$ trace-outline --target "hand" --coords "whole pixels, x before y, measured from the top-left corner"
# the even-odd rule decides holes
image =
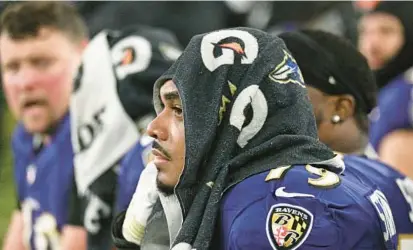
[[[155,166],[151,161],[143,171],[140,177],[137,187],[133,196],[131,202],[128,207],[122,229],[123,236],[127,241],[132,242],[138,245],[141,243],[147,223],[149,217],[152,211],[153,207],[156,202],[158,198],[158,193],[156,185],[157,171]]]

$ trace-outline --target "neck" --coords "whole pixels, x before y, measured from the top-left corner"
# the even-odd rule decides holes
[[[368,135],[357,128],[351,128],[347,129],[339,130],[333,141],[328,146],[334,150],[346,154],[363,154],[367,146],[368,142]]]
[[[34,133],[33,136],[33,142],[36,148],[37,145],[48,145],[51,141],[53,134],[55,134],[57,129],[58,124],[53,124],[45,131],[38,133]]]
[[[354,138],[354,146],[352,149],[349,153],[353,154],[357,154],[361,155],[364,154],[365,151],[368,144],[368,137],[367,135],[363,133],[359,133],[358,137]]]
[[[47,134],[37,133],[33,135],[33,137],[34,143],[39,144],[46,144],[50,143],[51,139],[51,135]]]
[[[48,145],[51,141],[52,137],[52,133],[38,133],[33,135],[34,137],[33,139],[35,144],[42,145]]]

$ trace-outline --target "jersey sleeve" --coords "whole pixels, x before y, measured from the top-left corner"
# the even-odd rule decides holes
[[[413,109],[412,105],[413,89],[413,84],[409,84],[406,82],[396,82],[386,87],[380,92],[378,100],[378,105],[370,115],[370,131],[369,133],[370,141],[376,151],[378,151],[381,140],[388,134],[399,129],[408,129],[412,128],[412,115]]]

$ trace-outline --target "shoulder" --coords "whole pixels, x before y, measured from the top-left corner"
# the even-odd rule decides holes
[[[382,162],[378,160],[372,159],[366,157],[354,155],[347,155],[342,159],[345,163],[346,169],[346,173],[351,173],[356,172],[356,173],[364,176],[368,176],[369,178],[373,177],[379,177],[385,179],[390,179],[401,178],[405,177],[395,169]]]
[[[226,194],[222,208],[221,215],[224,238],[229,238],[225,244],[243,246],[238,249],[275,249],[280,246],[290,249],[308,245],[322,247],[322,246],[337,247],[345,242],[347,248],[371,246],[370,250],[378,246],[378,235],[382,235],[376,213],[369,197],[374,194],[374,190],[361,184],[356,184],[351,182],[339,175],[322,168],[298,165],[276,169],[253,176],[240,183]],[[261,239],[256,242],[242,235],[260,235]]]
[[[410,218],[411,202],[410,194],[413,194],[413,181],[386,164],[363,157],[357,156],[349,155],[344,157],[344,161],[346,165],[346,176],[371,186],[377,186],[383,193],[385,195],[393,214],[398,234],[403,233],[411,233],[413,229],[412,219]]]
[[[320,203],[327,202],[344,201],[350,204],[355,202],[357,197],[362,197],[362,195],[368,193],[368,190],[363,191],[359,190],[363,188],[349,181],[341,175],[320,166],[304,165],[295,165],[293,166],[285,166],[276,168],[270,171],[264,172],[246,179],[234,187],[225,197],[229,200],[236,199],[238,194],[242,193],[244,197],[248,196],[257,198],[270,196],[277,197],[282,197],[287,196],[287,190],[292,190],[290,192],[308,194],[304,196],[298,195],[291,195],[285,198],[298,197],[310,197],[314,200]],[[334,196],[338,193],[342,194],[339,197]],[[354,193],[360,194],[353,197]],[[280,190],[286,190],[282,193]]]
[[[409,77],[413,74],[406,73],[397,77],[388,84],[381,89],[378,96],[378,104],[395,103],[402,103],[406,101],[411,99],[411,91],[413,87],[413,78]],[[393,97],[397,97],[396,99]]]

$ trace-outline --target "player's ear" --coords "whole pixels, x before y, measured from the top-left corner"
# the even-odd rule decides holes
[[[347,95],[340,95],[332,97],[334,100],[334,107],[332,117],[333,122],[334,122],[338,123],[343,122],[352,117],[355,113],[355,105],[356,103],[354,97],[350,95],[346,94]]]

